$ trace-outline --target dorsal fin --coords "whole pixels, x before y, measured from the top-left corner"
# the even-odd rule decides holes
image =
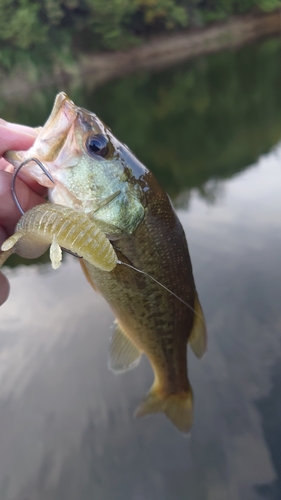
[[[117,320],[115,320],[115,330],[111,339],[109,350],[109,356],[108,365],[111,370],[116,373],[120,373],[132,369],[137,366],[140,360],[142,353],[138,348],[127,336],[123,331]]]
[[[202,309],[199,300],[197,293],[196,292],[194,307],[196,313],[194,316],[194,321],[192,331],[188,341],[194,353],[198,358],[202,358],[206,350],[207,346],[207,334],[205,321]]]

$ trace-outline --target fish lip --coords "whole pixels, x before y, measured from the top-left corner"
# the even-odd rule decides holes
[[[68,153],[70,144],[76,147],[75,160],[80,156],[79,149],[81,144],[77,142],[76,129],[82,127],[83,133],[88,132],[96,115],[75,105],[68,96],[64,92],[60,92],[56,97],[49,117],[39,132],[32,147],[28,150],[24,151],[7,151],[4,156],[6,160],[17,169],[24,162],[24,171],[29,178],[36,181],[41,185],[54,190],[54,187],[40,168],[31,158],[35,158],[41,161],[50,173],[53,178],[56,186],[60,179],[59,172],[61,167],[65,168],[71,165]]]
[[[65,92],[61,92],[56,96],[55,101],[50,116],[43,128],[43,129],[48,126],[49,122],[52,122],[59,112],[62,111],[65,115],[67,119],[72,118],[74,112],[76,117],[77,115],[77,107],[73,102],[67,95]]]
[[[18,151],[8,150],[3,156],[6,160],[16,168],[20,166],[22,162],[26,162],[28,159],[37,158],[44,164],[48,165],[48,171],[50,166],[56,158],[51,156],[53,151],[59,151],[63,148],[64,141],[77,118],[78,114],[78,110],[75,105],[64,92],[60,92],[56,97],[51,113],[44,126],[40,130],[32,147],[26,151]],[[27,161],[25,169],[26,174],[30,177],[46,187],[51,187],[50,183],[35,163],[31,161],[30,165]]]
[[[51,113],[47,121],[41,130],[34,144],[34,145],[39,144],[40,141],[44,143],[64,135],[66,136],[69,130],[76,119],[78,114],[78,111],[76,106],[64,92],[60,92],[56,97]]]
[[[43,128],[47,127],[48,125],[58,113],[65,104],[70,108],[77,113],[77,106],[71,100],[67,95],[65,92],[61,92],[56,96],[53,107],[48,119]]]

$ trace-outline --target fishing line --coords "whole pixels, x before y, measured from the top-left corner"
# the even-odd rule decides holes
[[[12,181],[12,185],[11,189],[13,198],[16,205],[22,215],[26,214],[25,213],[21,206],[16,193],[15,186],[15,182],[18,175],[21,169],[29,162],[34,161],[41,169],[48,178],[54,183],[54,181],[51,175],[41,161],[34,157],[26,160],[21,163],[15,170],[13,174]],[[139,273],[148,277],[153,281],[175,297],[193,312],[202,319],[203,319],[202,315],[197,312],[193,307],[182,299],[168,288],[153,277],[147,273],[127,263],[117,260],[117,264],[121,265],[126,266]],[[81,258],[81,257],[74,253],[69,250],[63,248],[61,249],[76,257]]]
[[[193,312],[202,319],[204,319],[202,315],[198,313],[195,309],[177,295],[164,285],[149,274],[145,272],[140,270],[129,264],[119,260],[117,260],[117,264],[123,265],[128,267],[138,272],[139,273],[144,275],[148,277],[152,280],[171,294],[186,306]]]

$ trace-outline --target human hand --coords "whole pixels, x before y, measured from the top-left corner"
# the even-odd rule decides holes
[[[0,119],[0,247],[5,240],[13,233],[16,225],[21,215],[12,197],[11,190],[12,173],[14,169],[3,157],[4,153],[9,150],[27,150],[32,146],[39,131],[27,126],[10,123]],[[34,206],[46,202],[43,197],[46,193],[45,188],[28,178],[24,171],[20,171],[16,184],[16,191],[20,204],[25,212]],[[9,293],[9,284],[7,278],[0,272],[0,306],[7,300]]]

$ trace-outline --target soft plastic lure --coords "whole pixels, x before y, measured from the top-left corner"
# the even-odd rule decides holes
[[[85,214],[64,206],[47,203],[36,206],[24,214],[17,225],[15,233],[3,243],[1,249],[4,253],[0,255],[0,265],[2,265],[9,256],[14,253],[27,258],[35,258],[42,254],[50,244],[50,258],[52,263],[52,267],[56,269],[60,266],[62,257],[61,247],[83,258],[96,267],[100,269],[108,272],[113,270],[117,263],[117,256],[110,242],[105,235],[89,217]]]
[[[88,263],[104,271],[110,272],[119,264],[130,268],[141,274],[145,275],[162,287],[193,311],[198,317],[203,316],[172,291],[149,274],[129,264],[119,260],[111,243],[102,231],[97,227],[96,223],[83,213],[61,205],[46,203],[34,207],[23,215],[17,225],[16,232],[1,245],[0,262],[0,268],[11,254],[15,253],[25,258],[36,258],[43,254],[50,245],[50,257],[53,269],[57,269],[61,265],[62,255],[62,249],[78,257],[84,258]]]

